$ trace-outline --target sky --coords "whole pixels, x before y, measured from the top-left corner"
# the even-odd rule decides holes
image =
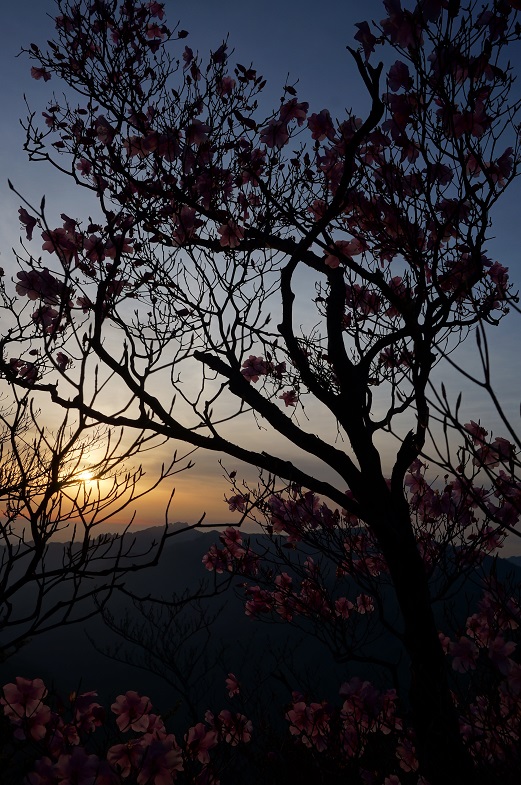
[[[354,24],[365,19],[380,19],[384,16],[381,0],[367,0],[362,4],[348,0],[323,0],[319,3],[308,0],[265,0],[260,4],[240,0],[192,0],[188,3],[166,0],[168,23],[177,22],[190,33],[186,43],[203,53],[216,48],[229,33],[229,46],[236,50],[232,59],[247,65],[251,62],[269,81],[264,95],[271,105],[277,106],[283,84],[298,80],[299,99],[308,101],[312,112],[328,107],[333,115],[341,117],[346,107],[353,107],[361,117],[369,103],[346,46],[353,44]],[[2,113],[0,117],[0,263],[10,277],[17,272],[12,247],[18,247],[20,232],[17,216],[20,201],[7,188],[7,178],[36,205],[45,193],[49,213],[58,216],[62,211],[81,217],[82,199],[67,178],[59,177],[43,164],[30,164],[23,150],[24,133],[18,121],[28,113],[23,98],[38,112],[44,109],[49,90],[29,77],[30,63],[25,55],[17,56],[21,47],[34,42],[42,45],[52,34],[55,25],[46,15],[53,14],[54,4],[51,0],[24,0],[24,4],[6,3],[2,10],[0,60]],[[204,511],[209,523],[227,523],[235,520],[223,500],[229,489],[216,455],[199,453],[195,457],[196,467],[167,483],[137,507],[136,524],[140,526],[163,523],[165,505],[173,484],[177,490],[169,520],[197,521]],[[492,338],[493,358],[497,388],[510,413],[518,412],[521,371],[518,328],[519,321],[514,318],[504,322]],[[490,255],[510,268],[513,279],[521,283],[519,260],[519,205],[521,201],[521,188],[518,182],[493,218],[496,238],[489,246]],[[486,419],[486,409],[473,388],[464,389],[467,419]],[[144,457],[145,468],[152,480],[160,461],[167,460],[173,449],[171,445]],[[448,373],[446,379],[449,389],[457,392],[463,381]],[[246,428],[239,423],[236,432],[248,436]],[[301,456],[303,463],[313,470],[309,457]],[[270,440],[269,435],[260,433],[254,438]],[[224,458],[225,468],[238,468]],[[255,480],[255,472],[249,469],[248,479]],[[515,60],[521,65],[521,57],[516,55]]]

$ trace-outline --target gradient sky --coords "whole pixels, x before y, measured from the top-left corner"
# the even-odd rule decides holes
[[[231,59],[247,65],[251,62],[269,80],[264,97],[269,106],[277,106],[283,84],[299,79],[299,100],[308,100],[311,112],[329,108],[333,116],[341,117],[345,108],[352,106],[361,117],[369,104],[360,80],[345,46],[353,43],[354,23],[366,19],[380,19],[384,16],[381,0],[367,0],[362,4],[348,0],[323,0],[319,3],[308,0],[265,0],[255,3],[239,0],[192,0],[188,3],[166,1],[167,18],[171,25],[178,20],[189,33],[188,45],[204,54],[218,46],[229,32],[229,45],[236,50]],[[46,85],[30,79],[28,58],[24,55],[16,57],[21,47],[34,42],[41,45],[53,34],[54,24],[46,15],[54,12],[53,0],[26,0],[22,3],[6,3],[2,10],[0,58],[2,113],[0,117],[0,263],[10,277],[17,271],[11,247],[18,247],[20,232],[16,213],[21,201],[8,190],[7,178],[36,205],[45,193],[49,215],[57,218],[65,210],[69,215],[82,218],[83,198],[64,177],[58,176],[43,164],[29,164],[23,151],[24,134],[18,122],[27,112],[22,94],[37,112],[43,110],[51,88],[59,92],[60,86],[56,79]],[[194,522],[205,511],[209,522],[230,522],[237,516],[229,513],[223,498],[228,489],[216,456],[198,453],[195,468],[175,478],[176,496],[170,519]],[[519,343],[519,320],[514,317],[505,321],[491,337],[497,389],[513,417],[518,417],[521,374]],[[489,255],[510,267],[512,279],[521,283],[519,264],[519,239],[521,188],[519,183],[513,186],[494,217],[495,238],[489,245]],[[465,387],[463,379],[447,373],[446,380],[450,390],[464,389],[464,417],[481,421],[501,434],[494,419],[487,421],[487,407],[472,388]],[[138,506],[137,525],[162,524],[165,502],[171,489],[171,482]],[[158,461],[165,460],[173,450],[171,446],[146,457],[144,463],[152,479]],[[521,54],[513,53],[512,61],[521,67]],[[244,474],[254,481],[256,471],[250,470]],[[225,467],[236,468],[229,459],[224,459]],[[306,468],[313,469],[311,461],[305,457]],[[471,355],[464,352],[463,358],[466,362]],[[247,435],[246,426],[238,428]]]

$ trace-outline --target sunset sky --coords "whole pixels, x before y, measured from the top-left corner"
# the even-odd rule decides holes
[[[368,103],[360,78],[345,47],[353,43],[354,23],[367,19],[382,19],[383,13],[381,0],[367,0],[363,4],[346,0],[323,0],[319,3],[308,0],[265,0],[261,4],[239,0],[192,0],[188,3],[166,0],[167,21],[172,25],[178,20],[190,34],[187,43],[204,54],[218,47],[229,32],[229,46],[236,51],[230,60],[252,65],[269,80],[264,96],[267,107],[277,106],[283,85],[298,79],[299,100],[309,101],[311,112],[328,108],[333,116],[341,117],[345,108],[353,106],[359,116],[364,116]],[[11,248],[18,247],[20,234],[17,212],[21,200],[8,190],[7,178],[33,203],[38,204],[45,193],[49,215],[58,219],[62,211],[81,219],[86,217],[89,206],[66,177],[59,176],[44,164],[29,164],[23,149],[24,133],[18,122],[27,112],[23,97],[25,92],[30,107],[41,113],[53,88],[59,95],[60,85],[56,79],[46,85],[31,79],[29,61],[25,55],[16,57],[21,47],[34,42],[41,45],[53,35],[54,24],[45,14],[54,14],[54,3],[49,0],[26,0],[22,3],[8,3],[3,6],[0,51],[2,113],[0,117],[1,138],[0,153],[0,263],[9,278],[16,274],[16,264]],[[237,516],[230,513],[222,498],[229,491],[216,455],[199,453],[194,458],[196,465],[191,471],[181,474],[139,504],[136,525],[161,524],[164,520],[164,508],[173,483],[176,487],[176,497],[169,519],[194,522],[205,512],[210,523],[233,522]],[[519,318],[504,321],[491,337],[497,389],[513,417],[518,417],[521,374],[519,343]],[[519,244],[521,184],[516,183],[493,217],[495,238],[489,245],[489,255],[510,268],[512,280],[521,283]],[[487,408],[473,389],[466,389],[463,380],[447,373],[448,389],[464,388],[464,420],[481,419],[486,428],[496,430],[497,421],[487,421]],[[145,456],[144,464],[151,479],[161,462],[167,460],[176,446],[170,445]],[[251,425],[237,424],[237,432],[251,439]],[[255,432],[252,438],[269,441],[273,451],[273,436]],[[300,461],[312,472],[313,466],[308,456],[301,456]],[[512,61],[521,67],[521,52],[512,53]],[[255,480],[255,470],[249,469],[243,472],[250,480]],[[225,467],[240,469],[222,455]],[[285,448],[284,456],[291,460],[293,454]],[[463,362],[469,359],[463,350]]]

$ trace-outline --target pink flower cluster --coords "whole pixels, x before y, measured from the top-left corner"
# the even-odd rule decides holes
[[[452,530],[454,543],[458,537],[461,544],[456,556],[463,565],[468,557],[480,561],[487,554],[502,546],[506,533],[505,526],[515,526],[521,515],[521,483],[501,469],[489,488],[476,484],[474,477],[458,476],[448,482],[442,490],[432,487],[424,478],[425,465],[417,459],[412,465],[405,479],[405,485],[409,488],[411,509],[418,519],[418,540],[427,550],[423,558],[434,564],[436,557],[436,532],[442,522]],[[501,463],[506,467],[515,455],[515,447],[507,440],[497,436],[491,444],[485,441],[487,432],[472,420],[464,426],[473,444],[473,464],[477,469],[493,467]]]
[[[25,785],[71,785],[77,783],[104,785],[123,785],[127,781],[142,785],[169,785],[177,779],[178,773],[197,763],[200,769],[195,772],[195,782],[220,785],[209,751],[219,746],[235,747],[251,741],[252,723],[244,715],[224,709],[216,716],[207,710],[204,722],[189,728],[182,743],[178,744],[175,735],[168,733],[160,716],[153,713],[149,698],[131,690],[118,697],[111,707],[119,734],[134,733],[132,737],[108,747],[104,757],[89,752],[92,737],[98,728],[107,729],[107,713],[97,700],[97,692],[70,695],[68,720],[63,702],[57,712],[43,701],[49,694],[42,680],[17,677],[14,683],[5,684],[0,704],[12,727],[14,738],[29,747],[33,744],[38,756],[24,781]],[[226,682],[230,698],[239,692],[239,681],[230,673]]]
[[[237,571],[244,575],[255,575],[258,570],[258,565],[259,557],[250,547],[248,543],[243,543],[239,530],[229,526],[225,531],[219,534],[219,538],[223,546],[221,549],[215,545],[211,545],[208,551],[203,557],[202,562],[207,570],[220,574],[227,571],[232,572]]]
[[[286,370],[286,362],[276,364],[259,356],[251,355],[242,364],[242,368],[241,373],[248,382],[257,382],[261,376],[268,375],[275,377],[276,379],[280,379],[282,375]]]
[[[407,737],[402,735],[402,721],[397,715],[397,696],[395,690],[380,692],[369,682],[355,677],[342,685],[340,692],[343,702],[342,707],[336,707],[326,702],[308,702],[300,693],[294,693],[290,709],[286,712],[286,718],[290,724],[290,733],[302,744],[326,756],[332,754],[347,761],[354,758],[359,760],[362,770],[365,762],[377,764],[378,760],[375,756],[381,737],[393,735],[393,744],[398,765],[404,771],[417,770],[418,764],[414,755],[414,748]],[[410,754],[405,755],[406,748]]]
[[[468,702],[459,706],[461,732],[476,759],[496,761],[504,760],[511,751],[515,750],[521,739],[521,672],[516,641],[509,639],[519,630],[521,623],[521,609],[516,599],[508,594],[503,586],[489,578],[489,588],[480,600],[477,612],[468,617],[465,627],[465,633],[455,641],[440,633],[444,651],[452,660],[452,668],[457,672],[470,674],[470,680],[467,692]],[[492,674],[492,682],[486,682],[486,691],[482,680],[472,678],[481,663],[480,671]]]
[[[285,571],[272,578],[275,588],[274,590],[263,589],[259,586],[244,585],[244,589],[247,599],[245,605],[245,614],[252,618],[257,618],[262,615],[275,613],[285,621],[290,621],[297,615],[310,618],[329,621],[350,619],[354,614],[365,615],[373,612],[375,608],[373,598],[366,594],[362,593],[355,597],[353,602],[344,596],[333,599],[324,587],[319,577],[302,579],[294,588],[294,580]]]
[[[373,597],[365,593],[360,593],[351,600],[344,596],[332,598],[324,587],[319,565],[309,556],[303,564],[305,577],[297,584],[286,571],[275,575],[271,569],[269,573],[273,588],[263,588],[245,583],[243,587],[246,596],[245,615],[256,618],[264,614],[276,614],[287,622],[297,615],[329,620],[347,620],[355,614],[363,615],[372,613],[375,609]],[[258,575],[261,558],[242,538],[238,530],[230,527],[218,535],[223,547],[211,546],[202,561],[207,570],[220,574],[230,572],[245,577]],[[376,553],[370,552],[357,559],[354,565],[352,557],[349,565],[344,561],[344,568],[338,574],[378,575],[387,568]],[[332,517],[332,513],[325,504],[318,507],[319,513]],[[299,540],[294,534],[287,537],[289,545]],[[271,504],[276,500],[282,505],[281,497],[272,497]],[[289,521],[287,509],[284,527],[288,527]],[[299,505],[295,504],[293,511],[301,512]],[[316,528],[317,522],[312,520]]]
[[[279,117],[271,120],[265,128],[261,130],[260,137],[260,141],[268,147],[279,149],[286,145],[290,138],[290,130],[288,126],[291,121],[295,120],[300,127],[305,120],[309,106],[307,102],[299,103],[295,97],[282,105],[279,111]]]
[[[365,246],[363,242],[356,238],[349,241],[336,241],[333,246],[326,255],[324,261],[325,265],[333,269],[337,268],[344,256],[351,257],[361,254],[365,250]]]
[[[312,529],[322,528],[331,529],[338,521],[338,513],[333,511],[312,492],[308,491],[303,493],[296,491],[293,498],[284,496],[280,494],[273,494],[268,500],[267,504],[269,515],[270,525],[275,533],[288,535],[288,543],[297,542],[302,539],[302,535],[306,529]]]

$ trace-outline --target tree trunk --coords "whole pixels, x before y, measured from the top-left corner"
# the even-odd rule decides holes
[[[420,764],[420,771],[432,785],[478,785],[480,777],[464,744],[459,731],[458,715],[452,698],[447,675],[447,661],[440,642],[433,614],[427,576],[409,521],[399,527],[402,536],[396,537],[396,525],[392,536],[379,538],[395,589],[404,624],[404,644],[410,659],[410,670],[411,678],[409,696],[415,734],[416,753]]]

